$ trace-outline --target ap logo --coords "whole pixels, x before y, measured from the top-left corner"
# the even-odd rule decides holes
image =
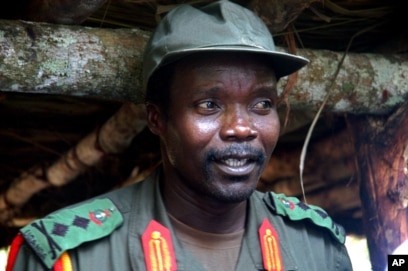
[[[400,271],[404,270],[404,271],[408,270],[408,255],[388,255],[388,271]]]

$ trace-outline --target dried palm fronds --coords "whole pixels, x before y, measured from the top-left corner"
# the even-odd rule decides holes
[[[238,3],[251,9],[259,15],[269,27],[279,45],[286,46],[283,37],[290,31],[294,31],[300,45],[308,48],[325,49],[340,51],[345,49],[350,38],[355,34],[369,27],[376,26],[354,41],[350,51],[365,52],[373,51],[378,52],[379,48],[383,48],[382,44],[390,45],[394,52],[406,51],[408,47],[408,33],[404,26],[397,20],[403,20],[402,10],[397,1],[375,0],[287,0],[283,1],[271,0],[234,0]],[[86,20],[84,24],[100,27],[135,27],[152,30],[163,15],[176,6],[185,3],[191,3],[198,4],[211,2],[215,0],[109,0],[103,7]],[[289,24],[293,24],[292,29],[288,28]]]

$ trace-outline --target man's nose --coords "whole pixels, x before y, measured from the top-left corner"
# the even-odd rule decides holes
[[[252,121],[248,111],[245,109],[241,109],[235,108],[227,110],[224,114],[225,114],[223,119],[222,128],[220,134],[222,139],[232,141],[232,140],[243,141],[251,140],[257,137],[258,133],[254,126],[253,121]]]

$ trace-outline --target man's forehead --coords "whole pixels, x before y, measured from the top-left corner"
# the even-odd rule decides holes
[[[249,57],[247,58],[229,58],[226,56],[219,57],[205,58],[205,57],[186,59],[182,61],[175,66],[174,75],[171,89],[176,90],[184,89],[183,93],[179,93],[179,95],[195,96],[203,94],[211,96],[229,89],[233,89],[240,90],[247,89],[254,93],[263,91],[265,93],[276,92],[277,81],[273,69],[258,59]]]
[[[238,69],[245,68],[249,72],[263,72],[274,77],[275,79],[275,73],[271,65],[263,58],[259,55],[255,54],[251,54],[233,53],[229,52],[227,53],[215,53],[197,54],[186,57],[178,61],[175,65],[175,70],[181,72],[185,73],[187,71],[198,70],[207,70],[218,69],[218,71],[222,71],[223,67],[229,68],[234,67]]]

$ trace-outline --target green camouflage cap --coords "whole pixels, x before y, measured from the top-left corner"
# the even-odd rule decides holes
[[[308,63],[307,59],[299,56],[277,51],[271,34],[267,27],[260,18],[247,8],[226,0],[222,0],[200,7],[196,7],[192,5],[181,5],[169,12],[161,21],[147,43],[144,54],[143,70],[144,92],[152,74],[160,67],[180,59],[188,55],[203,52],[243,52],[263,54],[268,59],[270,65],[274,70],[278,79],[298,70]]]

